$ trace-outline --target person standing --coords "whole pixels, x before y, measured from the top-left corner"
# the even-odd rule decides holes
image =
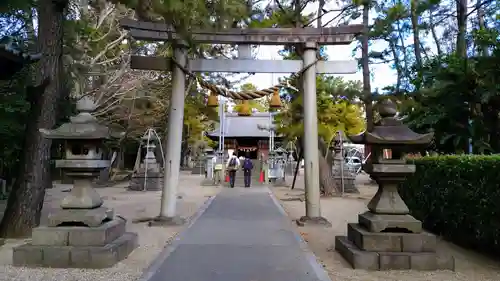
[[[233,188],[234,188],[236,173],[237,170],[240,164],[240,162],[236,154],[236,153],[233,152],[233,154],[228,160],[226,165],[226,169],[229,175],[230,187]]]
[[[251,184],[251,172],[253,168],[253,163],[249,157],[245,157],[245,158],[242,166],[244,174],[244,184],[246,188],[249,188]]]

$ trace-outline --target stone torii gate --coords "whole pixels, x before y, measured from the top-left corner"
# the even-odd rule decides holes
[[[137,21],[126,19],[121,22],[122,27],[129,30],[131,37],[137,40],[152,41],[171,41],[174,45],[174,58],[176,63],[172,63],[168,58],[160,57],[131,56],[131,68],[145,70],[172,71],[172,92],[169,111],[169,118],[165,164],[164,168],[165,178],[161,202],[161,209],[159,218],[171,222],[178,222],[176,211],[177,188],[179,179],[181,143],[182,139],[184,105],[185,79],[186,73],[176,64],[178,63],[193,72],[272,73],[295,73],[306,67],[303,76],[303,92],[305,148],[304,155],[305,164],[306,218],[321,218],[320,203],[318,149],[317,105],[316,90],[316,73],[341,74],[352,74],[357,72],[357,64],[356,60],[340,61],[316,61],[316,55],[319,45],[343,45],[350,44],[354,39],[355,35],[360,34],[363,29],[363,25],[351,25],[329,28],[270,28],[248,29],[227,29],[219,31],[195,31],[190,34],[192,42],[214,44],[238,44],[238,60],[222,59],[196,59],[188,60],[186,46],[178,34],[166,24]],[[273,45],[302,44],[304,48],[303,60],[252,60],[251,55],[251,44],[256,45]]]

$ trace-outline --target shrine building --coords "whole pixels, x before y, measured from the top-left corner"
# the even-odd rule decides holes
[[[225,113],[224,124],[225,124],[224,141],[224,151],[227,156],[229,153],[236,152],[238,157],[243,156],[247,156],[253,159],[267,159],[269,150],[269,131],[259,129],[258,125],[262,126],[269,127],[271,121],[269,112],[254,112],[247,116],[237,113]],[[214,131],[207,133],[207,137],[214,141],[218,142],[220,131],[220,124]],[[282,140],[278,137],[274,137],[275,148],[279,146],[277,144]]]

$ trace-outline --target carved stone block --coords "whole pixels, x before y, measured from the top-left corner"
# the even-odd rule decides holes
[[[376,214],[368,211],[364,213],[359,215],[358,218],[359,224],[370,232],[381,232],[385,230],[395,230],[393,229],[407,230],[413,233],[420,233],[422,230],[422,222],[409,215],[396,215]]]

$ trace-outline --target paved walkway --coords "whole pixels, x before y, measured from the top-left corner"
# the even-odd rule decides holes
[[[156,265],[152,265],[146,279],[152,281],[325,281],[330,280],[310,252],[305,251],[288,218],[270,195],[268,187],[258,187],[247,189],[241,188],[225,189],[219,193],[201,216],[181,235],[168,256]]]

